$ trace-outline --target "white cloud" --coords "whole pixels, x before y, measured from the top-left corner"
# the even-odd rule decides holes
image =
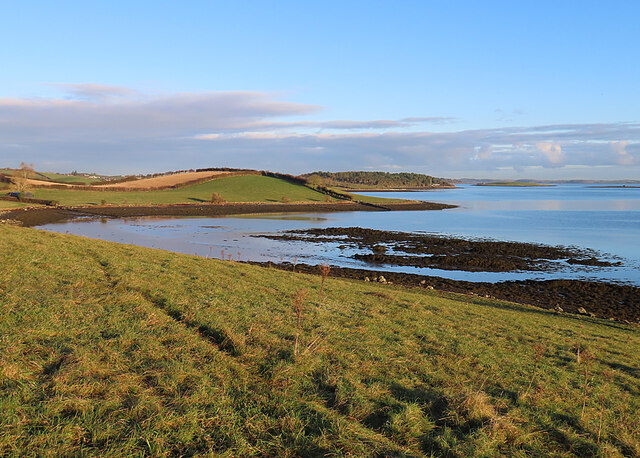
[[[554,167],[563,166],[566,162],[566,158],[563,152],[560,144],[551,142],[539,142],[535,145],[542,153],[548,162],[550,166]]]
[[[0,98],[0,167],[21,162],[73,164],[71,168],[109,172],[155,171],[193,167],[224,166],[263,168],[293,172],[301,172],[316,169],[387,169],[420,170],[442,175],[453,172],[481,175],[500,169],[523,170],[539,167],[555,174],[571,167],[637,167],[640,163],[640,123],[563,124],[439,132],[425,127],[454,122],[448,117],[409,117],[396,120],[342,120],[308,121],[302,117],[319,111],[319,106],[282,101],[274,94],[242,91],[165,94],[145,94],[119,87],[84,84],[58,86],[68,92],[65,97],[32,99]]]
[[[617,142],[610,142],[609,147],[613,158],[613,162],[620,165],[631,165],[635,163],[635,158],[630,154],[626,150],[628,143],[627,141],[619,141]]]

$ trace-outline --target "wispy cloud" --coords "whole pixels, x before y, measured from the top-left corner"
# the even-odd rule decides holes
[[[438,131],[437,127],[446,123],[449,130],[456,120],[448,117],[407,117],[396,120],[343,120],[309,121],[302,117],[320,112],[319,106],[283,101],[273,94],[247,91],[162,94],[144,94],[127,88],[89,84],[57,84],[66,94],[57,98],[0,98],[0,157],[4,166],[21,162],[74,164],[73,168],[121,172],[142,171],[208,166],[229,166],[263,168],[299,172],[315,169],[388,169],[421,170],[443,175],[453,172],[483,174],[488,171],[532,167],[554,170],[597,166],[640,167],[640,123],[562,124],[453,131]]]
[[[136,95],[137,92],[127,87],[89,83],[50,83],[48,85],[63,91],[68,99],[103,101],[116,97],[130,97]]]

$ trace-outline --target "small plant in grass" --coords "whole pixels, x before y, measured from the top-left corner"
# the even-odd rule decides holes
[[[579,355],[579,360],[578,364],[583,365],[584,369],[583,391],[582,396],[583,400],[581,412],[581,421],[584,417],[585,409],[588,395],[589,385],[590,365],[594,358],[593,354],[589,350],[583,349],[580,353],[580,347],[578,347]]]
[[[546,351],[546,347],[540,343],[534,343],[533,347],[535,355],[534,358],[534,365],[528,386],[525,392],[522,396],[524,398],[527,396],[532,386],[534,380],[536,376],[540,361],[542,357]]]
[[[307,289],[299,289],[293,299],[292,303],[292,307],[297,319],[296,331],[294,345],[294,356],[298,356],[299,340],[301,330],[303,315],[304,308],[304,304],[307,298]]]
[[[101,199],[100,203],[102,204],[100,205],[106,205],[107,203],[108,202],[104,199]]]
[[[291,199],[289,197],[285,196],[284,195],[281,199],[282,202],[285,203],[290,203],[291,201]]]
[[[600,407],[597,439],[597,443],[600,444],[603,425],[604,425],[604,416],[606,408],[606,394],[609,384],[614,381],[615,372],[611,370],[605,370],[602,374],[605,379],[605,382],[601,388],[598,400]]]
[[[211,203],[218,204],[225,203],[226,201],[219,193],[215,192],[213,192],[210,199]]]
[[[327,278],[331,269],[329,265],[323,263],[323,264],[320,265],[320,271],[322,279],[321,281],[320,300],[320,305],[322,305],[323,297],[323,292],[326,278]]]

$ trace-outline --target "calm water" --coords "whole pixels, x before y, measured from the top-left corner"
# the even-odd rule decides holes
[[[283,215],[263,215],[210,218],[169,218],[91,219],[41,226],[43,229],[209,257],[231,257],[235,260],[280,261],[297,261],[312,264],[327,263],[349,267],[372,267],[349,257],[356,249],[338,249],[339,244],[319,244],[304,242],[277,241],[256,237],[260,234],[314,227],[358,226],[376,229],[431,233],[570,246],[594,249],[609,257],[622,259],[624,266],[611,268],[569,267],[557,273],[526,272],[498,273],[447,271],[406,267],[385,267],[379,269],[419,273],[475,281],[493,281],[530,278],[587,278],[640,284],[640,188],[590,188],[583,185],[560,185],[553,187],[519,188],[463,186],[458,189],[427,192],[399,193],[367,193],[383,197],[395,197],[458,204],[459,208],[442,211],[404,212],[361,212]]]

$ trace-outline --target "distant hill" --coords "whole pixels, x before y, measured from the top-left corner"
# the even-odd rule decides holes
[[[319,171],[303,175],[310,183],[320,184],[324,186],[334,186],[352,189],[393,189],[397,188],[402,189],[416,189],[440,187],[453,187],[451,183],[442,179],[427,175],[407,172],[393,173],[369,171],[327,172]]]
[[[529,181],[501,181],[497,182],[483,182],[475,184],[475,186],[484,186],[505,187],[540,187],[555,186],[552,184],[543,184],[535,182]]]

